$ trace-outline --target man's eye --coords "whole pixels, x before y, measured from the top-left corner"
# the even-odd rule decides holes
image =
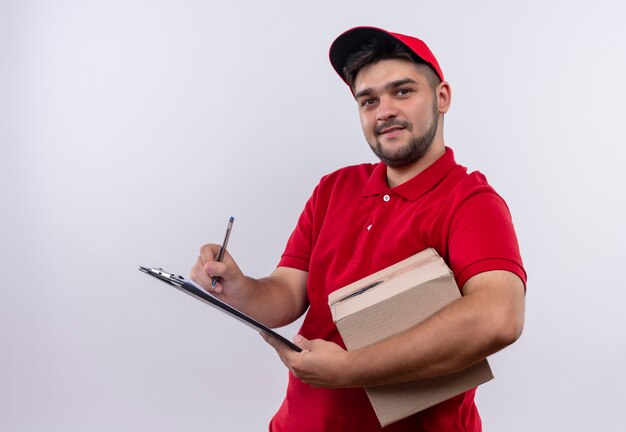
[[[400,89],[397,91],[397,95],[402,96],[408,95],[411,91],[410,89]]]
[[[368,99],[364,99],[361,103],[361,104],[363,107],[367,107],[372,105],[375,103],[375,99],[374,98],[370,98]]]

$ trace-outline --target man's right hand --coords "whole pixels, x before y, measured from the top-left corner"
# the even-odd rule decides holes
[[[223,301],[270,327],[279,327],[290,323],[302,315],[308,306],[306,291],[307,272],[287,267],[278,267],[268,277],[257,279],[245,276],[229,253],[225,252],[223,262],[216,261],[221,246],[214,244],[207,244],[201,247],[199,256],[191,271],[191,279],[203,288]],[[215,286],[211,288],[213,276],[219,278]]]
[[[221,246],[214,244],[206,244],[201,247],[199,256],[191,271],[191,279],[210,293],[215,294],[221,294],[220,297],[241,297],[244,293],[246,286],[249,282],[229,253],[225,251],[223,263],[216,260]],[[213,277],[217,277],[217,283],[212,288],[212,281]]]

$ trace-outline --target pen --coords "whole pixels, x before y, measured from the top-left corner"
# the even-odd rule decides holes
[[[234,217],[231,216],[227,225],[227,228],[224,240],[217,257],[217,261],[223,262],[226,249],[229,238],[234,220]],[[212,283],[211,288],[214,288],[217,282],[218,277],[214,276],[212,279]]]

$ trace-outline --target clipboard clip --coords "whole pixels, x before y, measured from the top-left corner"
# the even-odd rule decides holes
[[[149,274],[170,284],[181,288],[186,281],[184,277],[179,275],[171,274],[166,272],[161,268],[152,268],[141,266],[140,265],[139,270],[145,273]]]
[[[218,309],[254,329],[270,335],[276,338],[296,352],[301,352],[302,349],[278,333],[209,293],[191,280],[187,280],[182,276],[168,273],[161,268],[152,268],[140,266],[139,270],[147,274],[171,285],[183,292]]]

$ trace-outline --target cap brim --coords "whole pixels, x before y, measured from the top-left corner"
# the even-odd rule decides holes
[[[343,70],[347,62],[349,56],[360,50],[363,45],[370,43],[374,40],[379,40],[384,42],[399,43],[406,46],[402,41],[388,32],[382,29],[374,27],[355,27],[338,36],[332,44],[329,51],[329,58],[332,65],[335,70],[344,81],[346,81]],[[411,48],[407,46],[408,50],[412,52]]]

